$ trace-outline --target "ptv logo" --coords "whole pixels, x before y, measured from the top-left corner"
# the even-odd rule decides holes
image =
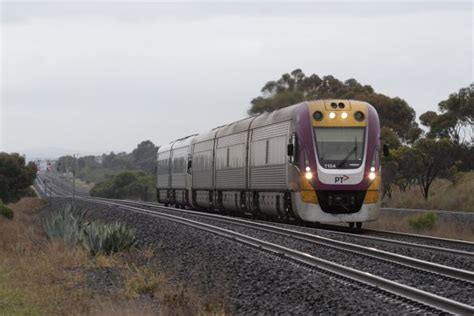
[[[343,184],[344,182],[345,181],[349,179],[349,176],[345,175],[341,176],[337,176],[334,178],[335,184]]]

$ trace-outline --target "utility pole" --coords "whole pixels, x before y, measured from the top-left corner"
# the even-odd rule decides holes
[[[75,205],[75,184],[76,168],[76,154],[73,154],[73,171],[73,188],[72,197],[73,203],[72,201],[73,208]]]
[[[45,179],[43,179],[44,187],[44,194],[46,199],[47,197],[48,193],[47,195],[48,190],[47,183],[48,185],[48,181],[45,177]]]

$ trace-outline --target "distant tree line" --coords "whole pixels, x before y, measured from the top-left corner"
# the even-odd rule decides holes
[[[124,170],[134,170],[141,171],[147,174],[153,175],[157,156],[157,148],[152,141],[147,140],[142,142],[130,153],[125,152],[104,154],[100,156],[86,156],[80,157],[75,160],[71,155],[60,157],[56,163],[57,171],[62,173],[74,171],[74,163],[76,163],[76,168],[77,174],[80,179],[90,182],[99,182]]]
[[[417,125],[415,110],[404,100],[398,97],[391,97],[375,92],[371,86],[362,84],[354,79],[342,81],[330,75],[321,77],[315,74],[307,76],[299,68],[289,73],[285,73],[279,79],[267,82],[261,89],[262,95],[258,96],[251,100],[251,106],[248,112],[253,115],[271,111],[304,101],[332,98],[353,99],[367,102],[373,105],[379,114],[381,126],[381,142],[389,145],[391,149],[391,155],[382,159],[382,170],[383,194],[391,197],[393,187],[398,187],[402,192],[412,186],[418,186],[424,198],[428,200],[430,187],[435,178],[445,178],[455,182],[460,171],[469,171],[474,169],[474,152],[472,136],[474,120],[474,83],[461,89],[438,104],[438,112],[430,111],[422,114],[419,118],[422,125],[429,129],[426,133]]]
[[[16,153],[9,154],[4,152],[0,152],[0,202],[7,203],[17,202],[21,197],[34,195],[30,187],[32,186],[36,177],[37,167],[33,162],[26,163],[25,158]]]
[[[113,176],[106,180],[97,184],[91,189],[90,194],[94,196],[109,198],[143,200],[147,201],[155,199],[155,180],[154,176],[141,172],[125,171]]]

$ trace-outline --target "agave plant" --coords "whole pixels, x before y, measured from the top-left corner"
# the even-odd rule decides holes
[[[44,223],[44,227],[47,237],[51,240],[59,240],[63,241],[66,245],[71,246],[77,245],[80,240],[82,227],[83,223],[83,215],[81,210],[69,204],[63,208],[55,212],[50,214],[47,218]]]
[[[119,223],[105,224],[98,222],[93,222],[83,228],[81,238],[82,245],[93,255],[100,253],[109,254],[122,251],[127,250],[136,245],[135,230]]]

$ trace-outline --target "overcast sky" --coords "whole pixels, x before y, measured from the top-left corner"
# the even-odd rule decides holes
[[[403,98],[420,114],[429,109],[435,110],[438,102],[447,98],[449,94],[472,82],[473,46],[472,4],[468,2],[454,4],[429,2],[413,4],[405,3],[301,3],[297,4],[265,2],[257,5],[247,2],[228,4],[197,3],[163,4],[152,3],[130,4],[109,1],[100,4],[86,3],[1,3],[1,120],[0,151],[47,154],[61,149],[71,152],[92,153],[132,150],[138,142],[148,139],[159,145],[189,134],[203,132],[216,126],[244,118],[253,98],[267,81],[279,78],[281,74],[300,67],[306,74],[332,75],[342,80],[354,78],[382,93]]]

